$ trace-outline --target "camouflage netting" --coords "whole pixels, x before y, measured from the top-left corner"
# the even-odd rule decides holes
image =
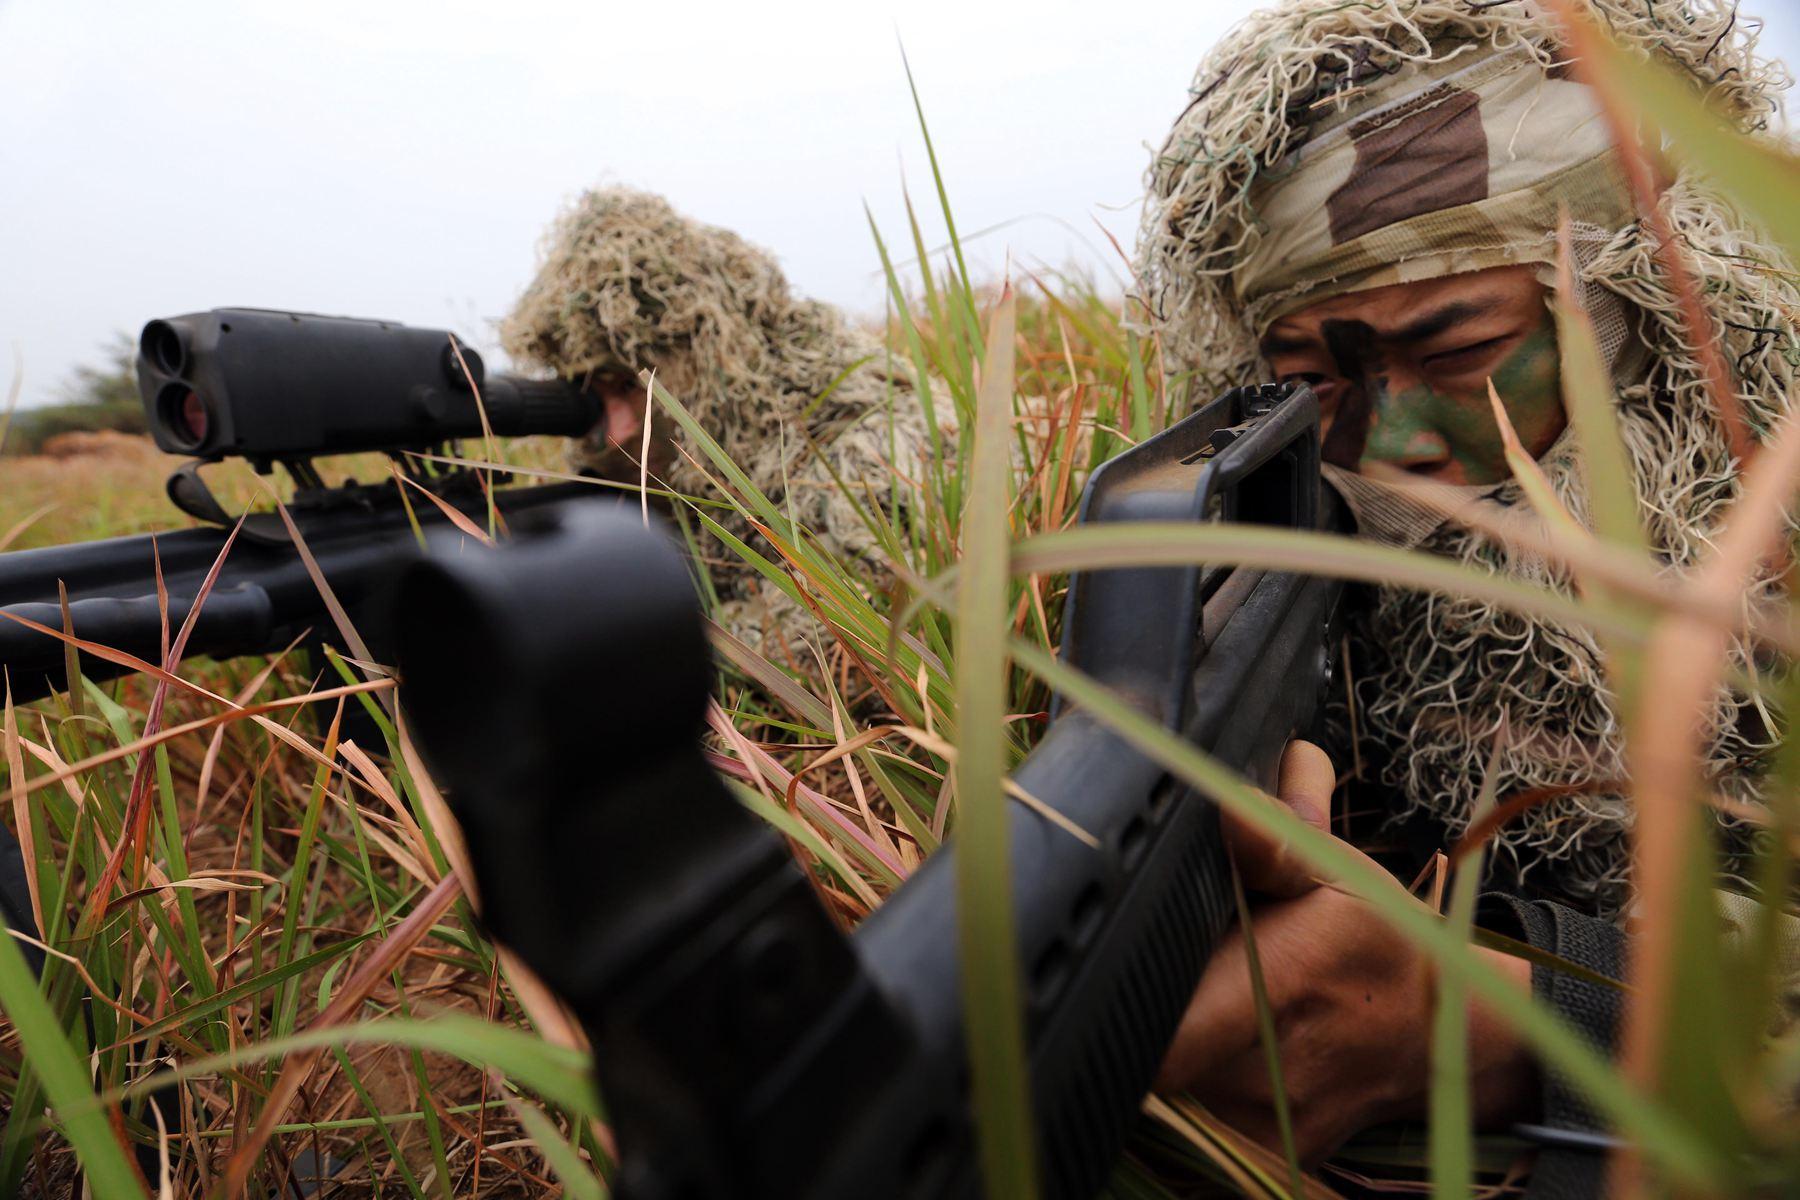
[[[1393,0],[1299,0],[1250,18],[1198,69],[1188,107],[1151,165],[1139,250],[1140,293],[1172,374],[1190,374],[1200,395],[1255,378],[1264,370],[1255,345],[1268,316],[1248,309],[1234,289],[1232,267],[1264,237],[1252,200],[1259,176],[1278,169],[1323,116],[1354,108],[1362,83],[1405,64],[1519,48],[1550,64],[1555,58],[1554,22],[1535,4]],[[1431,816],[1456,834],[1464,828],[1501,721],[1512,730],[1497,780],[1502,795],[1542,785],[1595,785],[1624,775],[1619,725],[1592,637],[1469,601],[1381,588],[1355,655],[1362,729],[1403,809]],[[1647,229],[1624,228],[1582,230],[1577,265],[1585,300],[1623,307],[1625,344],[1614,359],[1620,423],[1636,475],[1641,515],[1653,544],[1673,571],[1701,560],[1739,484]],[[1800,364],[1800,287],[1780,253],[1704,181],[1684,171],[1664,198],[1736,377],[1742,405],[1760,435],[1791,405]],[[1746,131],[1778,129],[1786,70],[1754,54],[1757,25],[1732,4],[1710,0],[1589,0],[1616,36],[1679,66]],[[1541,804],[1500,836],[1496,868],[1603,911],[1624,904],[1630,807],[1623,797],[1604,791]],[[1769,715],[1755,695],[1720,694],[1708,765],[1722,793],[1755,801],[1773,737]],[[1561,572],[1457,526],[1426,535],[1422,549],[1566,588]],[[1574,447],[1563,443],[1543,463],[1563,501],[1580,516],[1588,511]],[[1751,835],[1727,822],[1727,845],[1739,866]],[[1520,504],[1516,485],[1491,490],[1495,504]],[[1748,606],[1775,595],[1773,580],[1744,599]],[[1741,645],[1735,657],[1755,678],[1758,668]]]
[[[797,519],[835,553],[862,558],[874,587],[884,586],[887,568],[862,517],[833,480],[833,473],[848,482],[861,506],[885,506],[916,479],[929,441],[919,405],[910,402],[910,381],[892,369],[878,337],[852,327],[830,305],[795,297],[774,258],[732,232],[684,218],[659,196],[620,186],[583,193],[558,219],[543,239],[539,271],[501,328],[502,343],[514,361],[568,378],[649,369],[771,499],[790,504]],[[722,553],[708,560],[727,624],[753,639],[791,614],[791,605],[734,556]],[[704,455],[675,437],[680,450],[663,480],[672,490],[695,497],[713,494]],[[577,465],[614,478],[637,478],[637,470],[597,434],[577,453]],[[725,521],[739,537],[749,533],[741,521]],[[656,429],[673,426],[664,413]]]

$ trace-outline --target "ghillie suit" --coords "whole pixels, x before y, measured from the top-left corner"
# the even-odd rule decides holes
[[[1636,478],[1640,515],[1654,550],[1676,572],[1700,562],[1740,485],[1649,231],[1637,225],[1594,99],[1562,69],[1553,18],[1532,3],[1475,4],[1460,0],[1301,0],[1249,18],[1197,71],[1192,100],[1150,168],[1138,260],[1142,299],[1171,373],[1203,396],[1263,372],[1256,341],[1274,319],[1332,295],[1503,265],[1534,264],[1550,282],[1559,210],[1572,215],[1578,288],[1613,366],[1618,420]],[[1454,835],[1464,830],[1502,721],[1510,725],[1496,781],[1500,795],[1563,784],[1591,790],[1533,807],[1499,834],[1494,870],[1604,914],[1625,904],[1630,804],[1606,784],[1625,775],[1620,725],[1592,636],[1468,600],[1381,587],[1352,652],[1363,738],[1406,814],[1428,816]],[[1705,182],[1684,170],[1664,197],[1755,432],[1763,435],[1791,405],[1800,358],[1800,289],[1781,255]],[[1784,69],[1753,54],[1756,26],[1726,0],[1589,0],[1615,37],[1679,67],[1744,130],[1768,131],[1779,121]],[[1360,476],[1338,477],[1365,534],[1567,590],[1567,576],[1537,558],[1408,507]],[[1775,733],[1758,695],[1722,691],[1705,766],[1722,795],[1754,803]],[[1542,462],[1564,504],[1585,520],[1587,505],[1575,448],[1566,437]],[[1742,868],[1751,832],[1722,820],[1729,869]],[[1523,494],[1512,482],[1479,490],[1488,504],[1517,506]],[[1741,644],[1733,657],[1756,678],[1757,666]],[[1768,580],[1745,603],[1776,594]]]
[[[795,297],[773,257],[732,232],[686,219],[658,195],[611,186],[582,194],[544,236],[538,272],[501,328],[502,344],[516,362],[572,379],[650,369],[761,491],[815,535],[825,550],[859,564],[856,573],[881,588],[892,574],[863,513],[912,504],[929,448],[929,433],[908,379],[891,371],[880,339],[850,326],[831,306]],[[795,631],[793,602],[729,551],[706,559],[723,623],[754,646]],[[716,470],[664,412],[654,412],[653,429],[672,434],[677,451],[660,484],[682,495],[717,499]],[[574,466],[611,479],[637,481],[638,466],[597,431],[576,450]],[[773,560],[778,556],[736,515],[715,507],[706,512]]]

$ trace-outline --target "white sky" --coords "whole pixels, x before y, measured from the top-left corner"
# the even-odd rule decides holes
[[[614,181],[658,189],[688,214],[733,228],[777,253],[799,290],[862,311],[878,311],[883,297],[864,202],[891,243],[905,241],[901,186],[905,179],[935,241],[942,231],[896,41],[905,39],[962,233],[1012,222],[974,245],[979,269],[996,275],[1004,259],[1117,269],[1095,218],[1129,247],[1146,155],[1184,103],[1194,65],[1252,0],[961,0],[768,0],[764,3],[577,3],[572,0],[315,0],[285,4],[210,0],[0,0],[0,388],[21,353],[27,404],[50,400],[73,365],[96,360],[105,340],[152,317],[233,304],[305,309],[452,328],[482,347],[532,271],[537,235],[566,199],[593,182]],[[1788,0],[1762,0],[1776,48],[1800,47]]]

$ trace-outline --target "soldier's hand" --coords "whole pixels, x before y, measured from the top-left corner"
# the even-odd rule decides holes
[[[1253,903],[1252,924],[1278,1040],[1285,1088],[1301,1160],[1313,1164],[1358,1132],[1381,1122],[1423,1116],[1428,1089],[1433,970],[1427,958],[1355,897],[1320,882],[1284,846],[1239,821],[1225,820],[1225,835]],[[1281,1146],[1242,937],[1233,931],[1211,959],[1158,1075],[1158,1091],[1187,1090],[1219,1118],[1274,1150]],[[1479,1005],[1470,1005],[1471,1076],[1478,1122],[1492,1125],[1529,1115],[1536,1092],[1535,1068],[1520,1043]],[[1326,830],[1335,776],[1328,758],[1316,746],[1295,741],[1283,757],[1278,797],[1311,825]],[[1528,991],[1529,963],[1495,953],[1491,959]]]

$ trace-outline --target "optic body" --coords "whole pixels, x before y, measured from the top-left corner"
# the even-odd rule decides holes
[[[488,379],[480,356],[467,346],[458,355],[448,331],[410,327],[396,322],[249,308],[225,308],[150,321],[139,338],[138,385],[156,443],[166,451],[210,459],[239,455],[258,463],[378,450],[396,454],[483,434],[483,410],[492,433],[508,436],[539,434],[578,436],[592,428],[600,414],[600,401],[576,385],[500,376]]]

